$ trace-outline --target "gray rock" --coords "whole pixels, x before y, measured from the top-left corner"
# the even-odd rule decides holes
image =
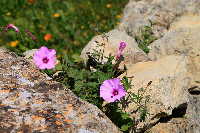
[[[191,131],[192,129],[194,133],[198,133],[200,130],[200,114],[199,116],[200,112],[200,92],[199,90],[194,92],[190,92],[189,99],[188,107],[186,117],[188,117],[188,122],[190,127],[189,128]]]
[[[28,59],[29,59],[33,57],[35,52],[39,49],[33,49],[31,50],[26,51],[22,54],[26,57],[23,58]]]
[[[76,133],[116,133],[120,132],[116,126],[96,107],[88,103],[83,101],[75,96],[71,91],[59,83],[51,80],[48,80],[44,74],[43,74],[24,58],[16,56],[15,54],[4,49],[0,48],[0,118],[0,133],[11,132],[11,133],[22,132],[27,133],[34,132],[59,133],[57,132]]]
[[[168,30],[170,26],[171,23],[184,14],[199,14],[200,12],[200,1],[198,0],[130,0],[128,4],[126,6],[124,10],[124,15],[118,28],[118,29],[122,31],[126,31],[129,35],[133,36],[137,35],[140,30],[140,28],[142,28],[145,26],[149,26],[153,24],[152,28],[155,35],[159,38],[163,36]]]

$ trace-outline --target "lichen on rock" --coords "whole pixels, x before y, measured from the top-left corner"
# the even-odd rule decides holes
[[[66,88],[61,84],[52,80],[47,78],[47,76],[41,73],[33,64],[22,57],[18,57],[13,53],[6,50],[7,49],[0,48],[0,119],[0,132],[22,132],[26,133],[37,132],[47,132],[56,133],[61,132],[72,133],[81,133],[85,132],[92,133],[115,133],[120,132],[116,126],[96,107],[80,99],[73,94],[70,90]]]

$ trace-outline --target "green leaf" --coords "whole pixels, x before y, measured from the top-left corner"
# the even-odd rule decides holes
[[[124,119],[130,119],[130,115],[127,113],[122,113],[121,115],[122,119],[126,120]]]
[[[123,131],[128,131],[130,127],[130,125],[126,124],[128,125],[122,125],[120,129]]]

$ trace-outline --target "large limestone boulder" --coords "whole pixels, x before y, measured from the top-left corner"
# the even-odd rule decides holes
[[[147,106],[149,111],[149,115],[147,118],[146,123],[141,123],[142,127],[146,126],[151,129],[147,131],[155,133],[181,133],[199,133],[200,129],[200,110],[199,106],[200,96],[199,98],[200,90],[200,39],[200,26],[199,19],[200,21],[199,11],[200,1],[190,0],[186,1],[172,0],[167,1],[165,0],[158,0],[144,1],[146,0],[136,1],[130,1],[125,10],[124,18],[122,19],[122,23],[118,28],[123,31],[126,30],[130,35],[134,36],[138,32],[139,28],[146,25],[150,25],[148,20],[154,23],[153,27],[154,33],[160,37],[150,45],[150,52],[147,56],[153,61],[137,63],[128,68],[128,76],[134,76],[133,82],[134,88],[131,89],[132,92],[137,92],[139,88],[146,86],[150,80],[152,81],[151,85],[146,89],[145,95],[150,95],[150,100]],[[127,110],[131,113],[135,108],[134,104],[130,104]],[[132,117],[138,117],[136,115]]]
[[[121,43],[122,41],[127,43],[127,47],[125,48],[123,53],[124,59],[124,63],[127,65],[133,64],[138,62],[145,61],[149,60],[149,59],[145,53],[140,49],[134,39],[126,34],[125,32],[121,32],[118,30],[114,30],[102,35],[96,36],[88,43],[82,51],[81,53],[81,57],[85,60],[89,59],[88,58],[88,53],[93,53],[96,51],[103,52],[103,55],[106,57],[110,56],[108,55],[116,56],[120,41]],[[104,59],[100,61],[105,63],[106,59],[107,58],[103,58]]]
[[[200,16],[196,16],[188,15],[190,16],[185,16],[181,18],[172,24],[172,28],[165,35],[165,36],[158,40],[152,43],[150,47],[151,49],[149,56],[152,60],[156,60],[159,59],[168,55],[182,55],[185,57],[189,58],[189,62],[187,65],[188,69],[190,70],[193,84],[193,87],[196,86],[200,89],[199,85],[196,81],[200,81],[200,31],[200,26],[199,24]]]
[[[15,55],[14,53],[6,51],[5,49],[0,48],[0,119],[0,133],[21,133],[19,132],[27,133],[39,132],[52,133],[108,133],[116,133],[120,132],[116,126],[96,107],[88,103],[83,101],[77,97],[68,89],[59,83],[52,80],[43,74],[38,70],[33,65],[23,58]]]
[[[172,115],[174,110],[178,108],[184,112],[187,107],[187,104],[189,100],[188,95],[188,88],[190,88],[190,80],[189,71],[187,68],[188,59],[183,56],[179,56],[171,55],[172,56],[167,56],[160,59],[156,61],[152,61],[136,63],[128,68],[127,75],[129,77],[133,77],[132,81],[133,87],[129,91],[136,94],[140,88],[144,88],[143,96],[149,96],[149,100],[147,104],[147,109],[149,114],[148,114],[146,119],[146,123],[142,123],[138,125],[138,128],[142,128],[148,125],[154,124],[159,121],[160,118],[170,116]],[[126,111],[130,112],[134,112],[137,108],[134,103],[130,103]],[[139,115],[132,114],[137,119],[139,119]],[[150,86],[146,87],[151,80]]]
[[[151,129],[149,131],[154,133],[158,133],[162,132],[167,133],[199,133],[200,129],[200,101],[200,58],[200,32],[199,34],[200,26],[199,22],[200,16],[198,15],[190,14],[186,14],[175,20],[171,25],[169,29],[162,38],[154,42],[150,45],[151,50],[148,56],[154,61],[158,61],[168,56],[183,56],[182,60],[180,60],[180,65],[186,59],[188,60],[185,67],[188,72],[187,76],[190,81],[187,87],[189,93],[188,94],[187,108],[184,117],[176,118],[178,113],[182,111],[180,110],[175,114],[172,113],[169,117],[167,121],[160,121]],[[185,84],[185,80],[179,81]],[[167,66],[170,68],[173,64]],[[177,94],[177,100],[179,97]],[[183,68],[178,68],[179,70]]]
[[[152,26],[154,34],[159,38],[163,36],[168,30],[169,29],[172,22],[183,15],[188,14],[199,14],[200,10],[200,1],[198,0],[130,0],[128,4],[126,6],[124,10],[124,15],[118,28],[118,29],[122,31],[126,31],[129,35],[133,36],[137,35],[140,30],[140,28],[142,28],[145,26]]]

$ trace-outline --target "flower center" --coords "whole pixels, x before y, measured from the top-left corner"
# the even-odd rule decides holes
[[[118,95],[118,90],[114,90],[113,93],[114,96]]]
[[[42,62],[43,60],[43,63],[47,64],[49,60],[46,56],[45,58],[43,58]]]

